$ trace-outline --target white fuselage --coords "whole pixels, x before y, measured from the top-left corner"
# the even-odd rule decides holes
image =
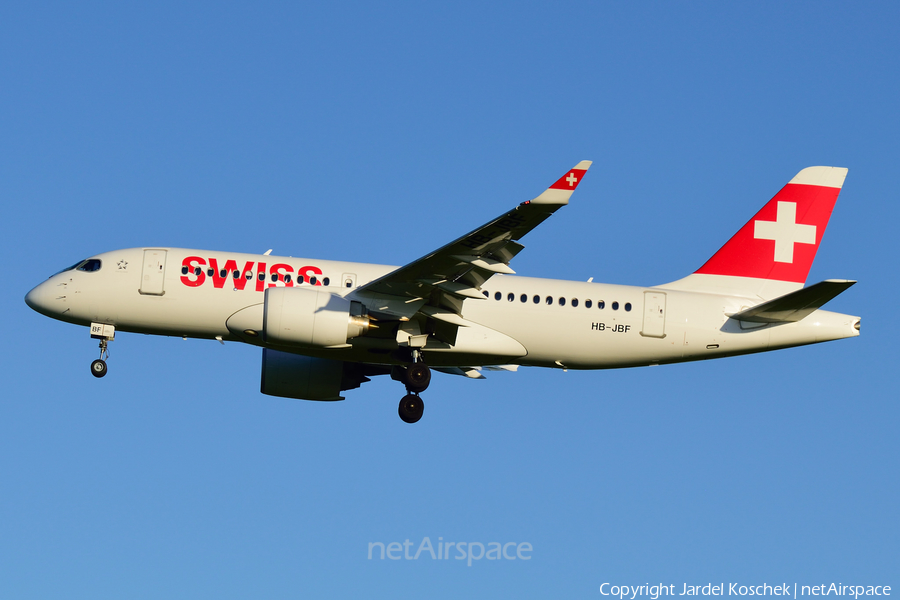
[[[858,317],[818,310],[799,322],[767,324],[737,322],[728,316],[759,303],[761,298],[678,290],[665,286],[651,288],[523,277],[497,274],[484,284],[486,299],[465,299],[461,315],[469,325],[460,328],[455,345],[430,343],[423,348],[430,366],[464,366],[511,364],[580,369],[594,369],[652,365],[736,355],[857,336]],[[59,273],[29,292],[27,303],[46,316],[81,325],[100,323],[114,325],[118,331],[250,342],[263,347],[263,342],[238,336],[226,324],[231,316],[245,308],[263,304],[265,289],[278,286],[310,286],[312,277],[319,289],[353,298],[355,289],[394,270],[393,266],[170,248],[139,248],[100,253],[101,269],[90,272],[70,270]],[[351,339],[349,347],[330,349],[303,348],[298,353],[347,361],[386,364],[397,363],[388,350],[397,340]]]

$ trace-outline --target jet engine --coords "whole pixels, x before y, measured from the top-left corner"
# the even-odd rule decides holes
[[[349,300],[329,292],[311,288],[288,288],[274,287],[266,290],[264,303],[263,338],[267,344],[279,346],[310,346],[330,348],[347,346],[348,340],[367,334],[371,323],[361,303]]]
[[[362,383],[370,380],[367,375],[371,376],[389,373],[390,367],[366,365],[300,355],[263,348],[261,380],[261,392],[268,395],[308,400],[330,401],[343,400],[340,391],[358,388]]]

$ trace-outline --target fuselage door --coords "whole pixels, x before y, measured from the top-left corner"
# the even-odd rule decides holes
[[[341,282],[342,281],[341,285],[345,288],[356,288],[356,274],[348,273],[343,273]]]
[[[665,321],[666,293],[660,292],[644,291],[644,308],[643,327],[641,332],[641,336],[650,337],[665,338]]]
[[[164,280],[167,250],[157,249],[145,249],[143,263],[141,279],[140,293],[146,295],[164,295]]]

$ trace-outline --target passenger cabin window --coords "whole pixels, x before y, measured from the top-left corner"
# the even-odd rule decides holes
[[[585,307],[589,309],[590,308],[592,307],[592,300],[588,299],[586,300],[585,301]]]
[[[547,296],[545,301],[547,305],[551,305],[553,304],[553,300],[552,296]]]
[[[571,304],[573,307],[577,307],[579,303],[579,301],[576,297],[571,300]]]
[[[324,286],[328,287],[330,283],[330,279],[328,277],[324,277],[322,282]]]
[[[209,277],[213,277],[215,271],[211,268],[210,267],[207,271],[207,276]]]
[[[292,279],[292,276],[289,274],[285,274],[284,279],[284,280],[286,283],[290,283]]]
[[[614,301],[611,305],[612,310],[618,310],[619,306],[619,303],[616,301]]]
[[[261,272],[258,275],[259,282],[260,281],[264,281],[265,279],[265,273]]]
[[[509,293],[507,297],[507,299],[509,302],[513,302],[515,298],[515,296],[513,293]]]
[[[605,301],[603,300],[599,300],[597,306],[598,304],[598,309],[604,309],[605,307]]]
[[[521,293],[520,300],[522,303],[526,303],[527,301],[527,296],[526,294],[522,294]]]
[[[84,261],[81,265],[77,267],[77,270],[85,272],[95,272],[100,270],[102,262],[98,259],[91,259]]]
[[[565,306],[566,302],[566,300],[564,297],[560,297],[558,301],[559,305],[561,306]]]
[[[624,306],[625,311],[631,311],[632,307],[633,306],[629,303],[626,303]]]
[[[317,279],[315,276],[311,276],[309,280],[309,283],[312,285],[316,285],[317,283]]]
[[[352,279],[347,278],[349,279],[345,280],[345,287],[347,288],[351,288],[352,286]]]
[[[497,291],[499,292],[495,292],[494,297],[497,301],[501,300],[502,296],[501,292]]]

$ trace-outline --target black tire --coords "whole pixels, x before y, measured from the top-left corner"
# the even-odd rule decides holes
[[[419,362],[413,364],[406,368],[404,375],[404,382],[409,392],[416,393],[421,393],[427,389],[431,380],[431,371],[429,367],[423,363]]]
[[[92,375],[98,378],[104,377],[107,373],[107,366],[104,360],[96,359],[91,364],[91,371]]]
[[[401,399],[398,412],[401,419],[407,423],[414,423],[420,420],[424,411],[424,404],[422,400],[418,395],[412,394],[408,394]]]

